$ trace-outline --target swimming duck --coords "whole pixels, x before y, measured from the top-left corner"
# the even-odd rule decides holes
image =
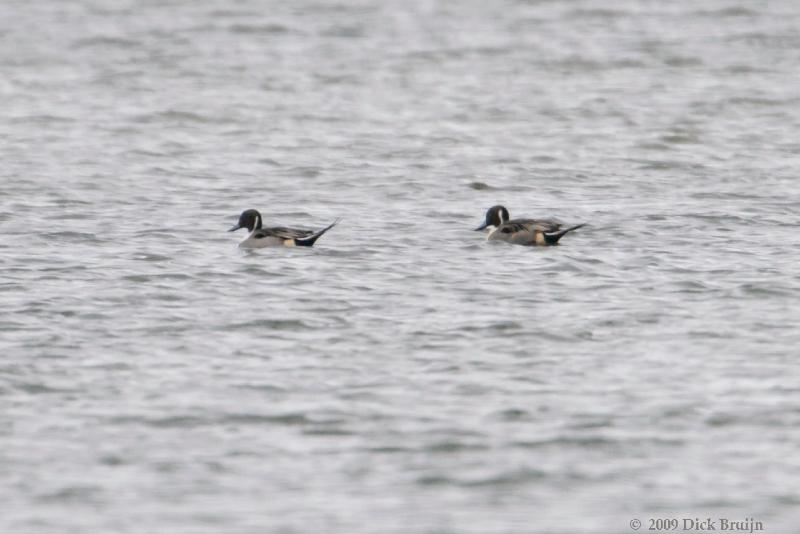
[[[519,219],[511,220],[507,209],[499,204],[490,208],[486,213],[485,222],[474,230],[479,231],[487,230],[487,240],[499,240],[514,244],[534,246],[538,245],[543,246],[556,245],[562,236],[573,230],[583,227],[584,223],[561,230],[562,225],[559,221],[544,219]]]
[[[272,246],[313,246],[317,239],[338,223],[338,219],[328,226],[316,232],[309,230],[279,227],[262,228],[262,216],[256,209],[249,209],[242,212],[236,225],[228,230],[232,232],[245,227],[250,233],[238,246],[242,248],[260,248]]]

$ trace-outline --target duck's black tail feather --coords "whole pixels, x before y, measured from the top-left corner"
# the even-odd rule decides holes
[[[337,224],[341,219],[336,219],[333,223],[321,230],[307,237],[303,238],[296,238],[294,243],[298,246],[305,246],[309,247],[313,246],[316,240]]]
[[[544,234],[546,243],[549,245],[553,245],[557,244],[560,239],[566,234],[572,231],[582,227],[586,225],[586,222],[578,225],[562,230],[556,232],[546,233]]]

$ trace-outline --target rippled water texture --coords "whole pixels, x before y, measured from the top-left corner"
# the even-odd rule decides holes
[[[800,438],[798,229],[800,148],[800,7],[796,1],[355,1],[351,2],[3,0],[0,17],[0,532],[17,534],[86,533],[603,533],[630,532],[629,520],[662,517],[756,518],[771,533],[796,533],[800,522]],[[567,223],[590,223],[551,249],[490,244],[472,230],[496,202],[518,216],[556,216]],[[260,208],[267,223],[320,228],[340,216],[343,220],[311,249],[238,250],[241,234],[226,233],[244,208]]]

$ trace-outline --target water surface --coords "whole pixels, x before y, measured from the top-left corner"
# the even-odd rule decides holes
[[[0,8],[0,460],[0,531],[30,534],[90,532],[140,533],[594,533],[627,532],[632,518],[755,517],[771,533],[796,532],[800,514],[798,345],[798,221],[800,8],[792,1],[756,2],[514,1],[194,2],[40,1],[6,0]],[[568,223],[589,222],[555,248],[533,249],[486,243],[475,231],[485,209],[498,202],[518,216],[556,216]],[[228,228],[250,207],[260,209],[268,223],[320,227],[343,218],[314,248],[241,252]]]

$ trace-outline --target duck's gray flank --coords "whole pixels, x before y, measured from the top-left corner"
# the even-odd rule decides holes
[[[487,240],[497,240],[515,244],[533,246],[549,246],[556,245],[563,236],[572,231],[585,226],[585,223],[576,225],[566,228],[562,228],[562,223],[552,219],[519,219],[509,220],[510,216],[509,212],[504,206],[496,205],[487,210],[484,223],[474,230],[479,231],[487,231]]]
[[[249,209],[241,212],[238,223],[228,230],[233,231],[245,228],[251,233],[238,245],[243,248],[260,248],[272,246],[302,246],[311,247],[321,236],[338,223],[338,219],[326,227],[318,231],[285,227],[262,227],[262,215],[256,209]]]

